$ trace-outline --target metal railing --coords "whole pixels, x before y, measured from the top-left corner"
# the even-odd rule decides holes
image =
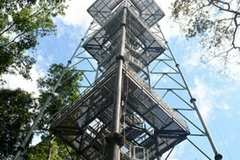
[[[135,81],[139,83],[139,87],[140,85],[144,90],[148,91],[151,98],[155,100],[155,102],[161,106],[163,110],[169,114],[172,118],[177,120],[179,122],[178,124],[182,126],[186,129],[188,129],[188,127],[186,121],[175,111],[165,102],[163,100],[145,81],[145,80],[140,77],[128,64],[125,64],[124,66],[128,73]]]

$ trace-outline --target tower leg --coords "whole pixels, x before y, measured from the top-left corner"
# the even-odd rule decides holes
[[[223,156],[220,154],[216,154],[215,159],[216,160],[222,160]]]
[[[118,63],[117,71],[116,76],[116,82],[115,90],[114,94],[115,94],[114,100],[112,126],[112,133],[110,134],[106,137],[108,144],[109,151],[108,154],[108,160],[120,160],[120,151],[119,138],[117,137],[121,137],[120,134],[120,129],[121,107],[121,103],[122,77],[122,65],[123,63],[121,59],[119,59],[117,63]]]
[[[127,10],[125,7],[123,10],[123,17],[121,27],[121,40],[120,44],[121,46],[120,51],[117,57],[116,58],[117,67],[116,72],[116,83],[114,93],[113,113],[112,127],[111,130],[112,133],[106,137],[107,141],[109,142],[108,145],[108,160],[120,160],[120,149],[123,139],[120,133],[121,131],[120,132],[121,123],[120,125],[121,113],[121,106],[122,90],[123,70],[123,65],[125,48],[126,30],[125,23],[126,25],[126,18]]]
[[[156,134],[156,132],[154,136],[156,140],[155,142],[155,146],[157,154],[157,160],[161,160],[161,156],[159,154],[160,150],[159,152],[159,144],[157,138],[158,140],[158,136]]]

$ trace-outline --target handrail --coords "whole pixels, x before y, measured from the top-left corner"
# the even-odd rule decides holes
[[[114,69],[115,69],[115,66],[112,66],[112,67],[98,78],[94,81],[94,83],[83,91],[73,102],[73,103],[62,108],[56,113],[52,116],[52,119],[59,118],[62,116],[64,116],[68,111],[73,109],[73,108],[77,107],[76,104],[78,104],[79,101],[84,98],[87,94],[88,93],[94,88],[95,88],[107,77],[111,74],[112,74]]]
[[[127,64],[124,65],[124,66],[126,70],[130,73],[131,77],[137,82],[140,83],[140,84],[144,89],[145,90],[149,92],[149,93],[153,95],[152,97],[159,105],[163,107],[162,109],[164,109],[168,114],[172,116],[172,118],[173,118],[180,122],[180,125],[182,125],[186,128],[188,129],[188,127],[186,121],[175,111],[165,102],[163,100],[155,91],[149,88],[150,87],[145,81],[145,80],[138,76],[136,72]]]

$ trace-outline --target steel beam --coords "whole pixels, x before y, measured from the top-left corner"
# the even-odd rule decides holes
[[[125,6],[123,9],[123,16],[121,26],[121,46],[119,54],[116,58],[117,67],[116,72],[116,80],[114,94],[115,94],[113,106],[113,116],[111,132],[113,132],[108,136],[105,138],[109,139],[108,148],[108,160],[120,160],[120,148],[121,134],[120,135],[121,126],[120,122],[121,116],[121,100],[122,94],[121,96],[122,91],[123,73],[123,69],[124,55],[125,49],[126,29],[126,25],[127,5],[127,1],[125,1]]]

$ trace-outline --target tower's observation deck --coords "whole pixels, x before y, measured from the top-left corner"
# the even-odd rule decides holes
[[[164,17],[164,13],[154,0],[128,0],[128,5],[137,15],[148,27],[152,27],[155,24],[162,18]],[[113,16],[120,7],[120,6],[124,6],[125,0],[98,0],[92,4],[89,8],[88,11],[91,16],[102,26],[106,23],[107,20]]]
[[[165,48],[160,39],[152,33],[146,24],[139,15],[132,7],[127,8],[126,25],[126,45],[125,52],[126,58],[130,63],[132,67],[136,69],[136,73],[141,69],[145,68],[147,66],[156,58],[162,53],[164,52]],[[121,36],[121,27],[123,12],[123,6],[120,5],[119,7],[111,17],[106,20],[104,24],[102,24],[102,28],[97,31],[93,36],[86,40],[83,46],[99,63],[101,68],[105,70],[112,65],[115,61],[115,57],[120,50],[121,46],[121,42],[119,37]]]
[[[124,123],[122,127],[122,134],[125,138],[125,152],[123,149],[122,153],[128,155],[132,154],[134,146],[142,147],[151,154],[150,159],[153,159],[162,154],[177,144],[184,140],[189,132],[186,124],[179,115],[159,98],[157,96],[154,92],[148,89],[148,85],[126,64],[123,68],[125,73],[124,78],[128,85],[122,92],[123,95],[128,97],[123,102],[123,119]],[[113,104],[114,95],[113,88],[115,81],[115,68],[113,65],[107,72],[98,79],[89,90],[86,90],[82,97],[75,101],[73,105],[61,113],[61,117],[53,123],[52,127],[56,135],[57,135],[75,149],[82,151],[83,156],[93,160],[99,159],[100,160],[104,159],[104,139],[110,132],[110,124],[112,120]],[[91,157],[95,155],[97,157]]]
[[[91,160],[104,160],[107,154],[106,149],[108,146],[109,137],[113,136],[118,142],[121,147],[121,159],[137,159],[152,160],[161,157],[161,155],[185,139],[190,132],[184,120],[154,92],[144,78],[149,76],[145,71],[144,74],[148,75],[143,78],[142,71],[154,60],[166,50],[165,46],[155,33],[151,31],[151,27],[155,25],[164,15],[163,11],[159,7],[153,0],[97,0],[87,11],[101,27],[91,36],[86,40],[82,47],[97,61],[102,74],[72,105],[67,107],[59,113],[57,118],[54,122],[51,127],[55,134],[78,152],[82,159]],[[116,60],[123,59],[124,63],[121,69],[122,75],[121,82],[122,86],[120,90],[121,102],[121,126],[120,133],[115,135],[111,130],[111,125],[115,106],[114,101],[116,94],[114,87],[118,79]],[[123,26],[126,35],[124,41],[122,38]],[[119,53],[123,50],[124,55],[119,57]],[[122,22],[125,17],[125,23]]]

